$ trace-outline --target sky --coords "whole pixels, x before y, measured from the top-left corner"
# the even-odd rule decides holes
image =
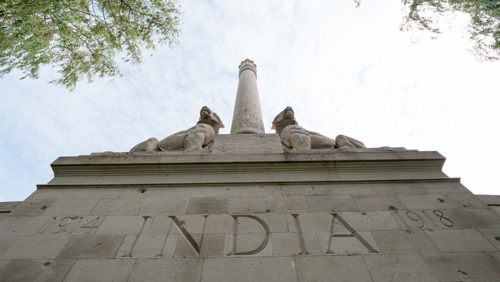
[[[431,39],[431,34],[414,31],[400,32],[404,12],[400,1],[364,1],[359,9],[350,0],[280,1],[255,0],[251,1],[207,1],[181,0],[181,34],[176,45],[160,47],[153,51],[144,51],[144,64],[137,66],[120,63],[123,77],[98,79],[91,83],[81,82],[73,92],[47,83],[58,75],[54,68],[42,68],[39,80],[19,80],[23,75],[16,70],[0,80],[0,201],[22,201],[36,190],[36,184],[47,184],[54,176],[49,164],[61,156],[75,156],[107,151],[126,152],[138,143],[151,137],[161,138],[193,126],[198,120],[200,107],[207,105],[219,115],[226,126],[220,133],[229,134],[238,81],[238,64],[247,57],[257,64],[257,80],[266,133],[272,133],[271,124],[274,117],[287,106],[293,106],[298,123],[308,129],[333,138],[341,133],[363,141],[368,148],[386,146],[439,152],[447,158],[443,170],[449,177],[460,177],[463,184],[475,194],[500,194],[496,182],[496,161],[500,154],[494,147],[500,140],[495,121],[500,121],[497,98],[500,69],[500,62],[479,62],[470,51],[472,45],[463,29],[464,17],[454,14],[449,25],[437,39]]]

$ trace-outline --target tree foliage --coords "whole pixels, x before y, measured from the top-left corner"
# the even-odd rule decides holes
[[[156,44],[173,44],[179,33],[179,10],[173,0],[1,0],[0,8],[0,77],[16,68],[21,70],[26,76],[22,77],[38,78],[40,66],[47,65],[57,66],[61,77],[50,82],[74,89],[78,81],[85,78],[90,82],[95,77],[113,77],[120,74],[114,57],[121,55],[122,59],[133,64],[141,63],[141,47],[154,49]]]
[[[433,14],[442,15],[449,12],[461,12],[470,15],[470,21],[468,25],[468,31],[470,38],[474,43],[474,52],[478,59],[483,60],[496,60],[500,59],[500,1],[496,0],[402,0],[408,12],[403,23],[403,27],[410,27],[415,24],[417,28],[430,31],[436,33],[440,33],[440,29],[436,27],[436,19]]]
[[[406,14],[402,25],[402,29],[409,29],[416,28],[432,32],[437,34],[442,31],[437,27],[444,14],[451,13],[464,13],[470,16],[470,21],[467,27],[470,38],[474,43],[474,53],[479,60],[489,60],[491,61],[500,59],[500,0],[402,0]],[[353,0],[359,6],[361,0]]]

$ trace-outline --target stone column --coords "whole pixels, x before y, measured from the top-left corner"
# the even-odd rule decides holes
[[[258,90],[256,81],[257,75],[256,64],[252,61],[248,59],[242,61],[239,67],[239,81],[231,128],[230,134],[265,134]]]

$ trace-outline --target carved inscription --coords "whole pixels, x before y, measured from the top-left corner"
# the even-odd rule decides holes
[[[368,249],[369,253],[378,253],[363,237],[359,235],[359,233],[352,228],[339,214],[335,213],[331,213],[332,217],[333,216],[332,220],[331,229],[328,246],[328,250],[327,250],[326,254],[333,254],[332,248],[333,238],[338,237],[353,237],[357,239],[362,245]],[[349,234],[334,234],[334,224],[336,218],[349,232]]]
[[[124,257],[132,257],[133,251],[140,235],[144,232],[145,228],[144,227],[151,221],[152,217],[150,216],[142,216],[142,219],[137,229],[136,233],[133,238],[133,239],[128,247],[127,251],[126,252],[123,256]]]
[[[185,221],[182,221],[178,220],[176,216],[169,216],[173,221],[173,222],[178,229],[186,240],[187,240],[189,244],[198,255],[200,255],[203,240],[203,236],[205,232],[207,217],[208,219],[208,215],[203,215],[204,219],[203,227],[203,231],[200,240],[200,241],[199,245],[196,241],[188,231],[185,227]]]
[[[90,216],[82,217],[74,216],[76,217],[54,217],[46,223],[38,233],[41,234],[94,234],[100,226],[105,217],[94,216]]]
[[[408,211],[395,211],[393,212],[396,216],[403,224],[405,228],[410,229],[414,228],[418,229],[429,228],[449,228],[454,227],[454,222],[449,216],[445,216],[444,212],[440,210],[426,211],[422,210],[418,211],[406,210]]]
[[[234,219],[233,224],[233,241],[232,252],[228,255],[253,255],[258,254],[263,250],[264,250],[268,243],[269,242],[270,232],[269,226],[261,219],[259,217],[251,215],[232,215],[233,219]],[[243,217],[252,219],[259,223],[264,229],[265,233],[265,236],[263,240],[260,245],[256,249],[242,252],[238,252],[237,249],[237,243],[238,227],[239,223],[238,222],[238,218],[243,218]]]
[[[153,234],[164,237],[151,241],[153,245],[148,245],[152,256],[170,258],[177,254],[178,240],[184,240],[191,249],[195,252],[190,255],[199,256],[205,256],[208,249],[211,254],[217,254],[227,256],[242,256],[271,255],[284,246],[279,240],[283,235],[273,237],[271,226],[278,232],[294,232],[297,239],[294,247],[296,255],[336,255],[341,254],[338,250],[345,253],[346,245],[339,245],[343,238],[347,238],[361,249],[366,249],[365,253],[379,253],[373,244],[366,240],[366,236],[354,229],[350,223],[345,220],[341,213],[333,212],[303,214],[292,213],[287,222],[284,214],[272,215],[272,221],[258,215],[218,215],[214,218],[209,215],[183,215],[179,217],[174,215],[159,217],[163,219],[154,224],[157,216],[137,216],[135,220],[129,221],[135,233],[127,235],[120,248],[120,256],[134,258],[134,251],[143,237],[146,241]],[[100,227],[105,217],[101,216],[63,216],[50,218],[37,234],[52,235],[93,235]],[[402,229],[420,229],[453,228],[456,224],[443,210],[406,210],[391,212]],[[141,242],[137,255],[144,258],[144,246]],[[162,226],[165,233],[154,233]],[[209,235],[205,236],[207,232],[218,235]],[[279,220],[281,215],[284,222]]]
[[[329,213],[332,215],[332,219],[329,238],[327,250],[324,254],[334,254],[332,249],[334,242],[334,238],[345,237],[351,237],[355,238],[371,253],[379,253],[374,248],[337,213]],[[299,246],[302,254],[306,255],[309,254],[305,242],[299,218],[299,214],[292,214],[295,223]],[[348,230],[349,234],[334,234],[335,219],[337,220]]]
[[[309,254],[306,247],[300,222],[299,218],[299,214],[292,214],[292,216],[294,219],[294,220],[296,227],[299,244],[301,250],[301,254],[305,254],[305,255]]]

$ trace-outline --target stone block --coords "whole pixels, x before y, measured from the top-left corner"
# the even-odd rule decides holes
[[[58,217],[54,217],[37,233],[48,235],[61,235],[65,234],[78,235],[88,235],[95,234],[105,217],[91,216],[60,216]]]
[[[48,222],[51,217],[47,216],[8,216],[1,221],[0,222],[0,235],[34,235]]]
[[[409,209],[452,209],[475,208],[487,208],[487,206],[474,195],[470,193],[452,193],[442,194],[438,193],[434,194],[399,194],[398,196],[402,203]]]
[[[51,199],[69,199],[73,196],[72,195],[77,189],[73,188],[69,188],[63,189],[57,188],[53,189],[49,188],[45,188],[43,189],[38,189],[28,197],[25,201],[37,201]]]
[[[500,206],[492,206],[490,207],[492,211],[493,211],[498,215],[500,216]]]
[[[126,235],[126,236],[116,255],[116,258],[169,258],[167,259],[173,258],[179,239],[182,235],[141,235],[138,237],[135,235]]]
[[[224,254],[224,249],[225,235],[223,234],[204,234],[203,238],[201,242],[202,243],[201,248],[201,252],[200,256],[203,257],[222,257]]]
[[[94,199],[76,200],[64,200],[66,199],[61,200],[57,199],[52,205],[48,206],[45,210],[44,215],[53,215],[76,216],[85,216],[89,215],[96,205],[98,200]]]
[[[144,218],[140,216],[107,216],[102,223],[96,233],[97,234],[137,234],[139,228],[141,224],[144,220]]]
[[[134,215],[138,213],[143,204],[144,200],[142,199],[101,199],[91,213],[91,215]]]
[[[282,196],[278,197],[268,197],[269,203],[269,210],[272,212],[288,212],[292,213],[307,212],[309,211],[307,201],[305,196]]]
[[[3,272],[0,266],[0,280],[5,282],[10,281],[63,281],[63,280],[75,262],[76,261],[72,259],[12,259],[9,263],[5,265]]]
[[[489,206],[500,206],[500,195],[476,195],[479,199]]]
[[[475,229],[455,229],[441,230],[435,229],[437,230],[425,230],[426,233],[440,250],[442,252],[471,252],[492,251],[496,251],[496,248],[480,233]]]
[[[500,228],[479,228],[478,231],[493,245],[499,250],[500,250]]]
[[[382,254],[398,254],[421,253],[439,253],[439,251],[431,240],[423,230],[407,230],[405,231],[373,231],[371,232],[377,244],[380,248]]]
[[[376,194],[376,191],[373,189],[371,184],[359,183],[346,184],[344,183],[334,183],[332,184],[324,184],[302,185],[282,185],[283,195],[310,196],[346,196],[357,195]]]
[[[233,257],[229,258],[207,258],[203,264],[202,277],[201,281],[238,281],[242,282],[247,281],[287,281],[285,282],[297,281],[294,258],[290,257],[276,257],[272,258],[268,257]]]
[[[136,281],[140,282],[147,281],[200,281],[203,263],[203,259],[197,258],[187,258],[183,259],[138,259],[136,264],[127,281],[131,282]]]
[[[448,228],[455,227],[456,223],[449,215],[450,210],[397,210],[392,212],[395,218],[399,223],[402,228],[408,230],[430,229],[441,228]]]
[[[446,179],[443,181],[437,181],[433,182],[429,181],[422,181],[421,180],[420,185],[425,188],[427,193],[455,193],[459,192],[470,193],[470,191],[464,186],[460,183],[458,179]]]
[[[173,215],[186,214],[190,198],[177,197],[175,198],[149,198],[144,200],[144,203],[139,212],[139,213],[143,215],[147,215],[151,214],[153,215],[164,214]]]
[[[306,196],[307,201],[309,206],[309,210],[312,212],[330,212],[351,211],[358,211],[358,209],[350,196]]]
[[[100,188],[79,188],[77,189],[73,189],[75,190],[70,196],[71,199],[116,199],[118,198],[126,192],[124,191],[130,188],[104,188],[106,189]]]
[[[394,180],[417,179],[442,178],[447,176],[439,169],[416,169],[421,163],[408,161],[379,161],[381,160],[372,162],[371,161],[354,164],[349,162],[342,163],[337,161],[336,164],[336,176],[340,180],[348,181],[383,180],[381,181]]]
[[[273,244],[272,233],[268,236],[264,233],[245,233],[236,235],[236,241],[233,234],[225,234],[224,251],[224,255],[229,256],[269,256],[269,257],[273,256]]]
[[[272,232],[288,232],[287,220],[284,213],[262,213],[258,214],[234,215],[238,223],[238,233],[249,233],[264,232],[264,228],[262,224],[259,220]],[[220,215],[216,214],[208,216],[206,232],[209,233],[221,233],[225,234],[234,232],[235,218],[229,215]],[[202,221],[198,225],[202,225]]]
[[[402,210],[407,209],[399,200],[395,195],[388,194],[383,196],[375,195],[358,195],[352,197],[357,207],[362,211],[378,211],[383,210],[381,211],[394,210]]]
[[[228,234],[233,232],[234,224],[234,218],[229,215],[225,214],[213,214],[208,217],[208,223],[206,231],[208,233],[215,233]]]
[[[257,178],[260,182],[268,182],[272,183],[290,181],[328,181],[338,179],[336,174],[331,173],[331,169],[334,167],[332,163],[327,163],[328,168],[323,164],[291,162],[285,163],[281,162],[271,164],[263,162],[246,163],[238,162],[231,162],[226,158],[224,162],[216,163],[200,163],[187,165],[169,164],[160,164],[156,180],[154,178],[154,184],[163,184],[168,185],[172,184],[195,183],[203,185],[209,184],[214,185],[222,184],[226,185],[230,185],[234,183],[236,179],[240,183],[245,183],[249,184],[254,183]],[[128,179],[130,184],[138,183],[139,178],[135,178]],[[131,171],[133,167],[128,167],[123,173],[127,171]],[[288,172],[293,170],[293,174]],[[126,179],[121,182],[128,181]]]
[[[132,252],[136,243],[138,239],[138,235],[125,235],[121,245],[120,246],[115,256],[117,258],[131,258],[132,256]]]
[[[300,224],[300,229],[304,232],[330,232],[332,228],[332,221],[335,223],[334,230],[339,230],[345,232],[348,230],[338,222],[338,220],[333,221],[334,217],[329,213],[301,213],[299,214],[287,214],[288,230],[296,233],[298,229],[297,225]]]
[[[401,228],[395,219],[389,211],[374,211],[370,212],[344,212],[340,213],[344,220],[353,228],[357,231],[364,231],[387,230],[400,230]]]
[[[433,274],[433,273],[421,256],[417,254],[406,254],[402,255],[365,255],[364,260],[374,282],[375,281],[439,281]]]
[[[228,213],[234,214],[235,213],[242,213],[246,214],[251,213],[262,213],[269,212],[269,205],[267,197],[230,197],[228,204]]]
[[[117,174],[102,173],[108,170],[109,172],[109,167],[101,166],[92,167],[88,166],[85,170],[86,174],[82,173],[78,174],[56,177],[47,183],[47,185],[69,186],[72,185],[86,185],[91,186],[124,184],[122,185],[139,184],[153,184],[157,177],[155,174],[146,172],[143,174],[138,173],[142,168],[137,165],[131,165],[120,171],[115,171]],[[56,174],[61,169],[52,167]]]
[[[155,215],[153,218],[152,224],[146,232],[145,234],[152,235],[164,235],[169,234],[172,224],[172,219],[170,218],[166,215]]]
[[[263,222],[268,227],[270,232],[288,232],[287,219],[285,213],[261,213],[257,214],[248,214],[237,218],[238,224],[238,233],[249,233],[264,232],[264,226],[255,219],[256,217]]]
[[[178,216],[172,216],[170,220],[173,220],[169,233],[169,234],[182,235],[181,228],[184,228],[186,232],[191,233],[198,233],[200,234],[205,233],[206,228],[207,228],[210,216],[206,215],[182,215]],[[228,214],[224,216],[230,217]]]
[[[127,281],[136,261],[133,259],[78,259],[64,280],[65,282],[96,281],[96,282],[103,281]]]
[[[302,253],[300,242],[297,234],[291,233],[272,233],[274,245],[273,243],[273,256],[291,256],[306,255]]]
[[[175,250],[174,257],[175,258],[195,257],[199,257],[201,252],[202,243],[202,234],[198,233],[189,233],[189,237],[182,235],[179,236]]]
[[[265,234],[266,232],[266,228],[270,230],[269,223],[262,217],[267,215],[265,214],[261,214],[263,215],[258,215],[253,218],[248,217],[244,216],[236,218],[237,226],[237,232],[240,233],[260,233]],[[257,221],[256,218],[258,218],[263,221],[261,222]],[[286,230],[281,230],[279,231],[283,232]],[[264,222],[265,224],[261,223]]]
[[[225,134],[220,134],[215,137],[213,152],[213,154],[230,154],[228,153],[237,154],[256,154],[283,153],[283,149],[279,135],[275,134],[235,134],[231,135]]]
[[[457,209],[455,210],[447,210],[447,214],[454,223],[454,227],[459,228],[485,228],[500,227],[500,216],[496,214],[490,209]]]
[[[165,191],[165,197],[232,197],[261,196],[281,196],[281,189],[279,185],[205,185],[196,185],[198,186],[178,187],[168,187]]]
[[[70,238],[69,236],[52,236],[38,235],[36,236],[21,236],[2,254],[1,258],[46,258],[48,259],[57,257],[59,253],[65,246],[68,242]]]
[[[10,202],[0,202],[0,213],[8,213],[14,210],[19,204],[23,203],[24,202],[16,201],[12,201]]]
[[[302,240],[297,233],[272,233],[273,243],[273,252],[274,256],[288,256],[311,255],[321,255],[323,254],[319,243],[318,238],[316,233],[302,233]]]
[[[175,251],[177,247],[177,244],[181,235],[168,235],[165,242],[163,247],[160,253],[160,258],[173,258]]]
[[[46,210],[49,207],[55,202],[55,199],[48,199],[44,200],[41,200],[25,201],[16,206],[14,210],[10,212],[10,215],[43,215]]]
[[[295,257],[298,279],[300,281],[372,281],[372,280],[363,260],[362,256],[306,256],[302,257]]]
[[[0,256],[15,242],[18,237],[19,236],[0,236]]]
[[[351,183],[347,184],[343,183],[335,183],[331,184],[319,185],[315,184],[311,186],[315,196],[328,195],[341,195],[345,196],[362,195],[375,195],[376,191],[373,189],[372,184],[362,183]]]
[[[167,235],[142,235],[138,236],[134,235],[127,235],[122,244],[116,256],[118,258],[126,257],[139,258],[152,258],[161,257],[162,255],[163,246],[165,245]]]
[[[281,185],[281,192],[283,196],[303,196],[316,195],[315,189],[314,191],[313,189],[313,185],[309,185],[305,184],[306,185]]]
[[[499,261],[500,261],[500,252],[487,252],[487,253],[491,258],[496,260]]]
[[[445,254],[424,254],[422,255],[425,261],[437,278],[442,281],[483,281],[488,280],[497,281],[500,276],[500,262],[499,258],[485,253],[447,253]]]
[[[123,188],[122,192],[116,198],[131,199],[138,199],[159,198],[163,198],[167,197],[166,192],[171,187],[152,187],[148,185],[147,186],[143,185],[134,186]]]
[[[434,181],[420,180],[417,182],[414,181],[410,182],[396,182],[376,183],[372,183],[374,189],[380,194],[420,194],[429,193],[433,194],[440,193],[457,193],[461,192],[470,193],[470,191],[461,184],[458,180],[452,179],[440,179],[442,180]]]
[[[3,272],[5,267],[11,260],[12,259],[1,259],[0,257],[0,276],[1,276]]]
[[[204,198],[191,198],[188,208],[187,214],[224,214],[228,213],[228,207],[229,203],[228,198],[214,197],[208,197]]]
[[[71,236],[71,238],[65,247],[61,251],[58,258],[114,258],[118,250],[124,239],[125,235],[74,235],[76,236]]]
[[[427,191],[422,185],[421,183],[417,182],[378,182],[371,184],[373,188],[377,193],[382,195],[393,194],[415,194],[426,193]]]
[[[317,234],[321,247],[323,254],[346,255],[366,254],[371,253],[379,253],[380,251],[373,237],[370,232],[358,232],[354,234],[348,232],[344,233],[335,233],[332,237],[330,232],[318,232]]]

